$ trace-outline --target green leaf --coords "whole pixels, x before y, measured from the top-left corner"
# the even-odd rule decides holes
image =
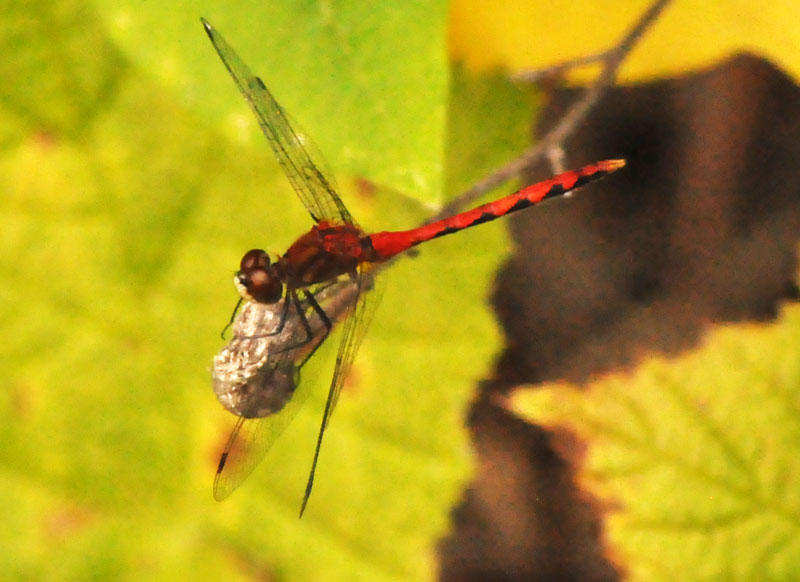
[[[314,493],[303,521],[296,519],[330,374],[330,354],[315,357],[320,389],[255,473],[225,504],[212,501],[211,484],[221,448],[235,420],[217,404],[210,386],[211,357],[224,344],[217,336],[237,301],[230,280],[243,251],[257,246],[281,251],[312,224],[260,136],[244,142],[219,129],[223,118],[197,114],[219,95],[239,118],[249,115],[209,44],[194,13],[186,19],[146,3],[135,16],[121,10],[99,21],[79,5],[45,3],[6,10],[0,29],[0,44],[8,49],[0,112],[5,134],[0,160],[0,235],[2,242],[0,311],[7,340],[0,362],[5,387],[0,398],[0,465],[7,506],[0,567],[8,579],[149,579],[426,580],[436,576],[436,546],[470,474],[471,459],[463,419],[477,378],[485,376],[498,336],[484,307],[491,275],[507,244],[499,222],[430,244],[420,257],[392,267],[384,300],[326,435]],[[399,91],[401,132],[359,146],[375,153],[387,176],[407,176],[409,164],[402,151],[384,151],[388,142],[417,153],[413,111],[429,111],[426,145],[416,155],[435,170],[416,168],[432,192],[444,175],[464,178],[481,165],[479,151],[505,161],[520,149],[524,131],[503,142],[470,128],[477,120],[491,128],[493,119],[470,114],[471,108],[501,112],[504,126],[526,125],[529,106],[523,93],[494,79],[476,99],[468,94],[484,80],[460,81],[450,102],[447,69],[429,74],[432,93],[412,84],[397,90],[399,75],[389,59],[380,66],[345,71],[362,84],[368,76]],[[379,189],[359,197],[346,187],[342,196],[366,225],[410,227],[428,214],[410,199]],[[147,59],[108,35],[103,22],[129,25],[180,81],[165,85]],[[411,41],[431,47],[432,11],[416,19],[381,52],[402,54]],[[286,72],[305,69],[307,62],[291,60],[306,40],[297,40],[276,59]],[[192,62],[169,55],[194,53],[194,61],[208,67],[203,90],[192,93]],[[446,133],[470,137],[458,146],[463,154],[451,159],[441,150]],[[338,112],[335,124],[356,128],[365,120],[348,107]],[[414,54],[428,71],[443,55]],[[218,24],[232,43],[237,31],[221,18]],[[318,100],[340,98],[318,87]],[[160,52],[173,42],[176,53]],[[247,30],[260,30],[257,18]]]
[[[607,529],[611,555],[632,580],[792,580],[800,575],[800,464],[796,461],[800,451],[800,357],[800,305],[785,306],[778,321],[770,325],[730,325],[713,330],[700,350],[672,360],[661,358],[648,360],[632,375],[614,375],[598,380],[583,391],[566,385],[518,390],[512,398],[512,408],[532,422],[576,434],[586,448],[577,468],[581,485],[608,509]]]
[[[448,194],[455,195],[467,189],[475,182],[520,154],[530,145],[535,99],[529,85],[516,85],[509,82],[506,76],[496,73],[489,75],[475,75],[458,64],[453,67],[451,99],[449,109],[448,124],[446,185]],[[508,193],[506,189],[497,193],[497,197]]]
[[[228,40],[254,72],[261,77],[284,108],[300,121],[339,175],[350,174],[428,200],[441,201],[446,101],[448,86],[445,40],[446,2],[393,3],[353,2],[329,4],[301,0],[208,5],[199,1],[181,3],[178,11],[156,3],[95,1],[117,40],[133,61],[177,91],[183,101],[232,133],[242,134],[242,126],[247,127],[246,139],[263,145],[256,123],[203,33],[199,20],[202,15]]]

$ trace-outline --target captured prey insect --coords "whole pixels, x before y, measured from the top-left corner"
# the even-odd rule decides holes
[[[255,76],[228,43],[205,19],[201,19],[212,44],[255,115],[280,164],[315,224],[273,262],[261,248],[247,251],[234,280],[245,304],[234,320],[233,339],[214,359],[213,385],[221,404],[239,417],[219,461],[214,484],[215,499],[225,499],[250,474],[294,416],[309,389],[300,379],[300,370],[337,324],[342,326],[342,335],[300,512],[301,517],[310,494],[324,434],[376,304],[371,265],[382,263],[418,244],[492,220],[550,198],[560,196],[624,167],[624,160],[607,160],[559,175],[477,208],[409,230],[368,234],[359,227],[320,168],[261,79]]]

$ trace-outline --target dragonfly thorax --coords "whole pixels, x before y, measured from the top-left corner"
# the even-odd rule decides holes
[[[240,269],[234,278],[234,282],[241,295],[246,299],[269,304],[275,303],[280,300],[283,294],[283,283],[280,275],[266,252],[261,249],[252,249],[245,254],[241,260]]]
[[[369,259],[365,254],[364,243],[368,240],[357,226],[349,224],[334,225],[325,221],[320,221],[306,233],[299,237],[273,265],[274,269],[281,277],[287,288],[292,290],[306,288],[316,284],[333,281],[344,275],[355,277],[360,264]]]

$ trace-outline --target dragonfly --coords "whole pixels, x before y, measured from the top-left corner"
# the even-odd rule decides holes
[[[314,223],[310,230],[299,237],[283,255],[272,257],[262,249],[253,249],[244,254],[233,280],[240,294],[241,309],[235,316],[232,341],[215,357],[212,377],[219,402],[239,417],[220,457],[214,481],[214,498],[224,500],[249,476],[298,411],[308,394],[308,383],[301,381],[301,369],[337,325],[341,328],[341,337],[300,511],[301,518],[309,500],[325,432],[378,300],[373,289],[377,267],[419,244],[472,227],[565,194],[624,167],[624,159],[610,159],[568,171],[481,206],[410,230],[367,233],[360,227],[341,200],[315,151],[306,147],[306,139],[293,128],[286,113],[259,77],[255,76],[231,46],[207,20],[200,19],[216,51],[255,116],[280,165]]]

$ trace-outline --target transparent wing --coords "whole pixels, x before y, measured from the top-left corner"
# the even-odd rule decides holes
[[[345,324],[335,366],[333,378],[329,394],[330,405],[326,407],[323,423],[323,428],[330,419],[339,397],[345,380],[352,366],[355,357],[373,317],[382,295],[380,284],[381,280],[362,266],[357,282],[358,290],[358,299],[351,308],[351,312]]]
[[[201,19],[207,33],[215,49],[257,118],[262,131],[267,138],[278,160],[292,185],[306,208],[316,222],[323,220],[336,224],[356,224],[333,188],[332,183],[321,169],[325,164],[315,162],[302,138],[294,131],[283,109],[275,100],[261,79],[253,74],[235,51],[225,40],[205,19]]]
[[[218,465],[213,487],[214,498],[218,501],[224,500],[241,485],[254,470],[293,419],[307,398],[308,386],[298,386],[297,393],[280,413],[262,418],[250,418],[240,417],[232,431]]]
[[[308,397],[314,382],[300,382],[300,370],[306,359],[328,338],[327,329],[319,316],[310,311],[306,316],[311,332],[311,342],[295,307],[283,314],[284,302],[268,305],[249,301],[235,318],[233,339],[214,359],[213,380],[214,389],[220,402],[230,411],[240,416],[226,444],[218,465],[213,488],[215,499],[222,500],[229,496],[253,471],[293,419]],[[278,335],[273,333],[282,317],[286,317],[283,329]],[[304,311],[309,307],[304,303],[301,307]]]
[[[334,410],[343,386],[381,297],[380,289],[376,288],[378,279],[371,272],[361,269],[355,281],[351,283],[353,289],[352,293],[358,298],[354,302],[352,298],[347,304],[341,339],[337,355],[333,377],[329,391],[321,424],[319,431],[314,455],[300,512],[301,518],[307,504],[312,488],[323,436]],[[322,302],[324,308],[328,313],[331,307],[325,307],[326,302]]]

